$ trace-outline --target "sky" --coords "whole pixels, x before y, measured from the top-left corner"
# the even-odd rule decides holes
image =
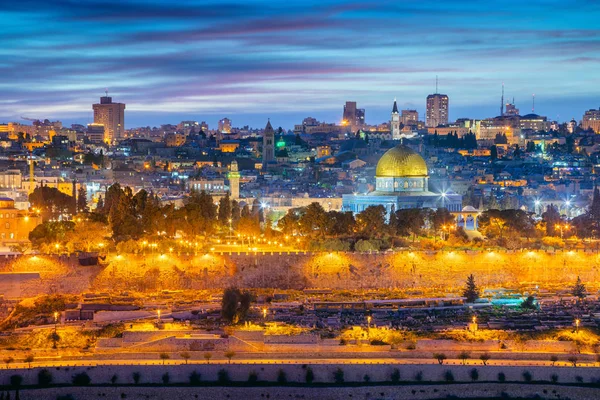
[[[67,124],[92,122],[91,106],[107,90],[114,101],[126,103],[126,127],[151,126],[188,120],[206,121],[214,128],[218,119],[227,116],[238,126],[263,127],[269,117],[274,125],[290,129],[308,115],[330,122],[340,122],[344,102],[349,100],[366,109],[366,121],[371,124],[388,121],[394,97],[401,108],[412,108],[424,113],[426,95],[435,92],[435,77],[439,75],[439,92],[449,95],[450,120],[462,117],[481,118],[499,115],[502,82],[507,100],[514,98],[523,115],[531,110],[535,92],[535,112],[562,121],[580,118],[585,110],[600,107],[600,2],[596,0],[410,1],[266,0],[224,1],[179,0],[0,0],[0,122],[21,121],[21,117],[59,119]]]

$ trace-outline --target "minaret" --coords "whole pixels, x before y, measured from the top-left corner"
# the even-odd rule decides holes
[[[228,175],[231,199],[239,199],[239,187],[240,175],[238,171],[238,164],[235,160],[230,163],[230,171]]]
[[[500,116],[504,116],[504,83],[502,83],[502,92],[501,101],[500,112]]]
[[[392,140],[399,140],[401,139],[400,126],[400,115],[398,111],[396,99],[394,99],[393,109],[392,109],[390,125],[392,136]]]
[[[271,125],[269,120],[264,130],[263,137],[263,147],[262,151],[263,167],[266,170],[268,163],[274,161],[274,139],[275,133]]]

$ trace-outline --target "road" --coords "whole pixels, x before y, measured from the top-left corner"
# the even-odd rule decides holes
[[[406,365],[425,365],[438,364],[437,360],[431,359],[425,359],[361,358],[312,358],[288,360],[280,359],[267,359],[237,358],[233,357],[231,365],[240,364],[246,365],[277,364],[296,365],[341,364]],[[186,363],[182,359],[162,361],[158,359],[154,360],[142,359],[121,359],[117,360],[52,360],[36,361],[32,363],[30,367],[69,367],[125,365],[181,365]],[[572,363],[563,361],[553,363],[549,361],[517,360],[489,360],[486,365],[491,366],[549,366],[574,368]],[[16,369],[24,369],[29,368],[29,364],[21,362],[8,364],[7,368]],[[577,368],[597,368],[599,364],[590,362],[577,362]],[[443,365],[463,365],[462,360],[454,359],[445,360]],[[466,360],[465,365],[483,367],[483,363],[479,360]],[[229,364],[228,359],[211,359],[209,363],[218,365]],[[207,365],[206,360],[193,359],[187,363],[195,365]]]

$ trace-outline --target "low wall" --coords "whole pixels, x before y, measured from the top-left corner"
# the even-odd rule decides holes
[[[264,345],[271,344],[316,344],[320,342],[318,335],[308,334],[302,334],[298,335],[264,335]]]

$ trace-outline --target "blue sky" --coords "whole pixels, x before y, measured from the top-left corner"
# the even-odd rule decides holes
[[[586,109],[600,107],[600,2],[594,0],[462,1],[347,1],[325,0],[287,1],[113,0],[21,0],[0,2],[0,121],[18,120],[22,116],[86,123],[91,121],[91,108],[107,87],[114,100],[127,103],[126,122],[127,127],[175,123],[183,119],[205,120],[213,127],[219,117],[229,116],[236,125],[263,126],[269,116],[275,125],[290,128],[307,115],[334,122],[340,119],[343,103],[353,99],[366,109],[367,123],[378,123],[387,120],[395,96],[402,108],[415,108],[423,114],[426,95],[435,91],[435,75],[439,75],[440,91],[450,96],[450,118],[494,116],[499,113],[501,84],[505,83],[506,98],[514,97],[521,111],[530,111],[532,93],[536,94],[536,112],[561,120],[579,119]]]

